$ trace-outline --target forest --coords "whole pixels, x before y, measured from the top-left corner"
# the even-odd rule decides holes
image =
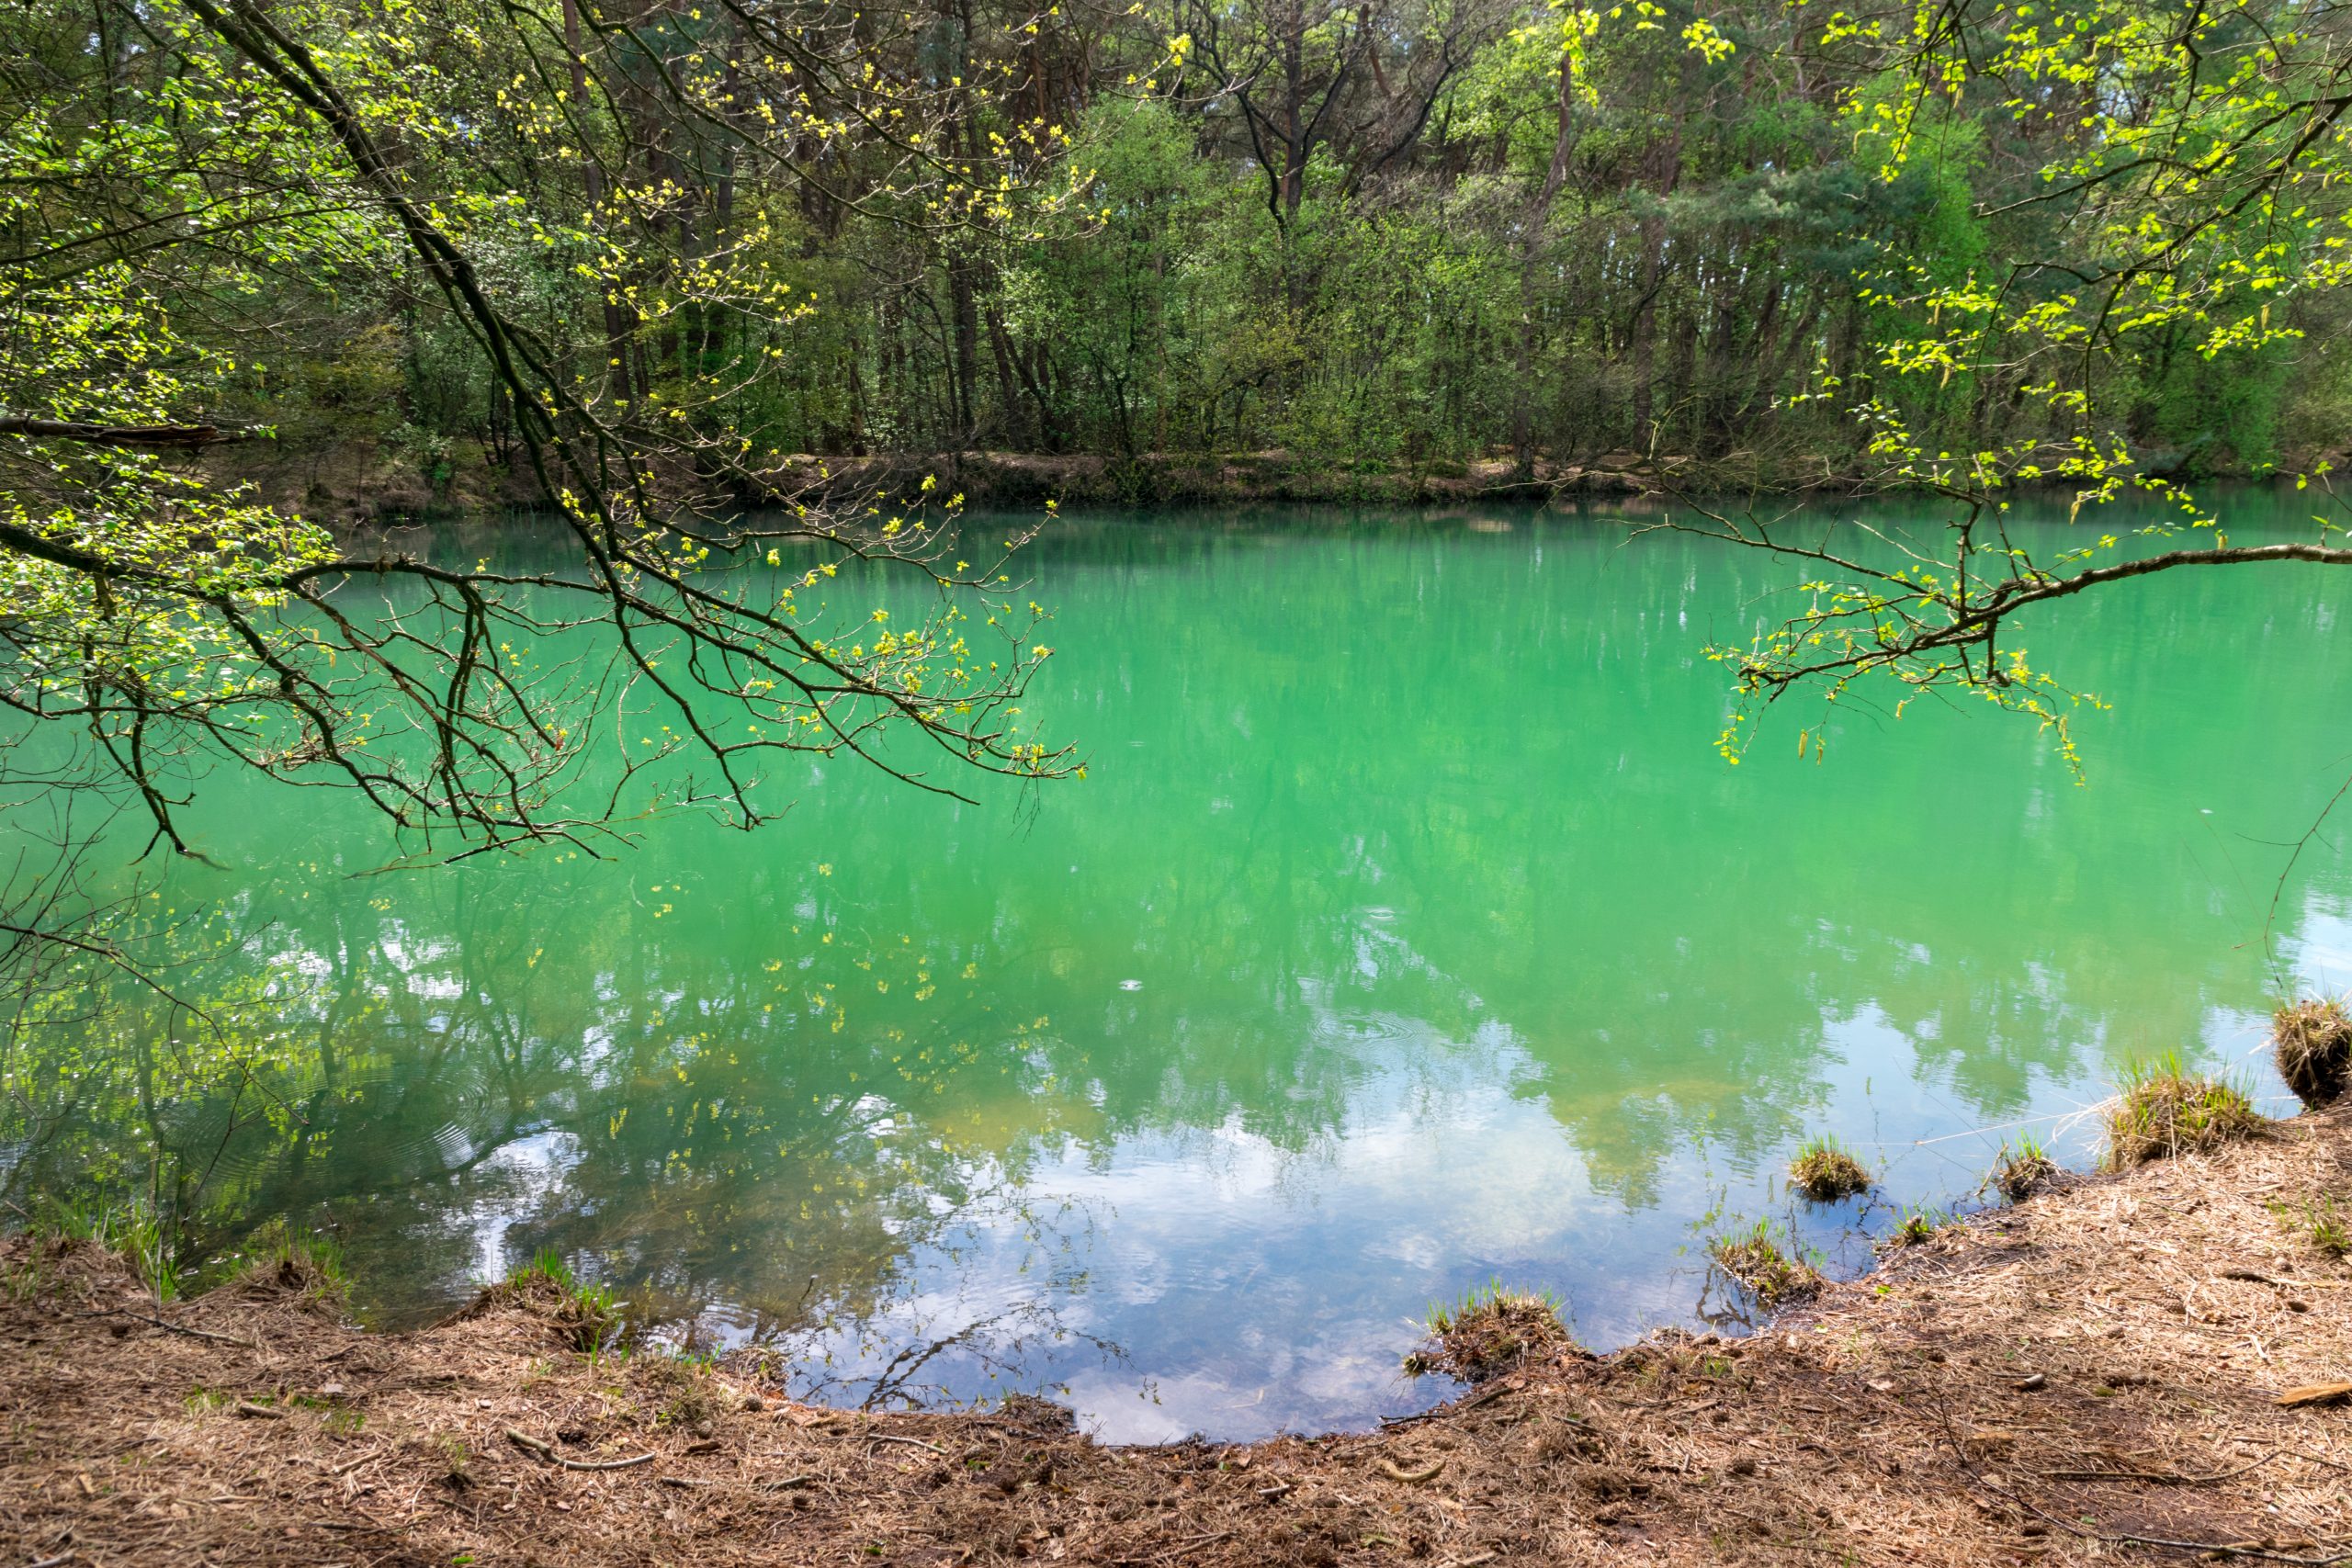
[[[758,498],[789,459],[989,451],[1092,457],[1119,498],[1159,499],[1183,461],[1273,453],[1307,474],[1551,479],[1615,453],[1685,464],[1715,483],[1850,484],[1883,472],[1849,392],[1875,372],[1919,421],[1917,446],[1978,448],[2082,434],[2022,356],[1962,374],[1904,367],[1894,345],[1951,321],[1939,299],[2008,275],[2013,304],[2064,313],[2101,351],[2095,442],[2128,441],[2143,471],[2184,478],[2308,468],[2340,447],[2352,403],[2335,294],[2259,276],[2304,265],[2344,198],[2319,173],[2334,132],[2304,138],[2292,243],[2276,244],[2282,209],[2228,197],[2201,212],[2153,303],[2074,307],[2148,260],[2177,204],[2276,156],[2304,112],[2335,123],[2344,50],[2335,9],[2290,4],[1975,6],[1944,22],[1796,2],[1566,6],[1550,0],[1204,0],[873,9],[830,0],[484,5],[476,0],[322,0],[258,8],[202,0],[37,0],[4,19],[6,399],[20,417],[216,427],[266,437],[211,461],[295,503],[394,475],[407,504],[535,499],[516,384],[390,196],[412,199],[551,375],[628,439],[695,447],[687,463],[733,500]],[[2198,298],[2181,265],[2237,270],[2233,300]],[[2132,136],[2168,139],[2184,177],[2134,152]],[[2275,60],[2197,73],[2267,39]],[[323,85],[353,119],[338,130],[308,98]]]

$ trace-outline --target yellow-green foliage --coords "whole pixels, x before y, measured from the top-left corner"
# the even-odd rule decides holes
[[[339,1305],[347,1294],[347,1280],[341,1249],[329,1235],[295,1233],[280,1223],[263,1228],[234,1262],[234,1284],[247,1292],[298,1294],[307,1304]]]
[[[2352,1254],[2352,1219],[2335,1198],[2324,1195],[2295,1205],[2274,1203],[2273,1213],[2288,1229],[2306,1238],[2315,1249],[2330,1258],[2342,1258]]]

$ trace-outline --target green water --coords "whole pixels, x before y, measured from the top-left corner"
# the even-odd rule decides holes
[[[187,987],[253,990],[281,1031],[258,1085],[139,1101],[120,1065],[187,1031],[150,1009],[138,1027],[13,1044],[68,1066],[29,1073],[0,1150],[10,1196],[73,1187],[154,1132],[205,1176],[199,1206],[219,1246],[271,1214],[339,1228],[369,1317],[412,1322],[545,1246],[703,1343],[768,1343],[798,1359],[795,1386],[836,1400],[1047,1389],[1115,1438],[1358,1426],[1442,1393],[1396,1371],[1427,1305],[1493,1277],[1555,1291],[1589,1342],[1618,1344],[1657,1324],[1736,1320],[1739,1299],[1704,1269],[1703,1237],[1736,1219],[1777,1216],[1849,1268],[1902,1204],[1964,1201],[2010,1124],[2033,1118],[2079,1164],[2092,1144],[2067,1122],[2132,1055],[2163,1049],[2239,1066],[2266,1096],[2264,922],[2285,852],[2342,776],[2347,675],[2335,636],[2347,580],[2305,568],[2177,574],[2086,598],[2027,642],[2113,706],[2080,721],[2089,783],[2079,788],[2028,724],[1973,705],[1845,713],[1821,761],[1798,760],[1793,711],[1735,770],[1713,753],[1727,694],[1700,645],[1748,626],[1786,568],[1588,517],[1484,514],[1070,520],[1038,547],[1034,593],[1058,613],[1034,712],[1090,754],[1086,782],[982,790],[978,806],[917,795],[846,763],[774,782],[798,804],[754,837],[690,818],[649,823],[634,853],[605,863],[556,852],[379,877],[380,829],[328,796],[212,776],[193,821],[219,868],[172,867],[157,908],[233,943],[180,971]],[[2352,861],[2329,839],[2310,848],[2278,906],[2278,962],[2309,985],[2352,982]],[[1883,1172],[1882,1204],[1793,1208],[1778,1174],[1796,1143],[1828,1129]],[[529,556],[528,532],[474,530],[435,547]],[[2243,541],[2291,520],[2291,506],[2244,499],[2232,530]]]

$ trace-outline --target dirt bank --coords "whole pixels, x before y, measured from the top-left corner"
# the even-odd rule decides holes
[[[1035,1404],[988,1415],[859,1416],[781,1401],[749,1363],[703,1370],[654,1355],[598,1363],[566,1348],[548,1316],[512,1302],[413,1336],[368,1336],[283,1291],[229,1289],[158,1311],[114,1261],[91,1247],[12,1238],[0,1254],[1,1561],[8,1564],[952,1563],[1032,1560],[1093,1564],[1836,1562],[1954,1564],[2233,1558],[2321,1563],[2352,1557],[2352,1405],[2278,1401],[2290,1389],[2352,1378],[2352,1271],[2273,1211],[2352,1191],[2352,1117],[2342,1111],[2285,1122],[2262,1141],[2075,1184],[1939,1235],[1745,1342],[1668,1336],[1600,1359],[1567,1354],[1515,1371],[1450,1410],[1372,1435],[1125,1450],[1098,1448]]]
[[[768,475],[774,499],[862,503],[878,496],[899,504],[959,492],[974,510],[1035,511],[1052,502],[1066,508],[1317,504],[1397,505],[1470,503],[1521,505],[1636,495],[1650,489],[1635,453],[1602,454],[1570,462],[1544,460],[1532,479],[1521,479],[1507,459],[1366,469],[1299,457],[1279,451],[1207,456],[1145,454],[1133,458],[971,450],[929,454],[786,458]],[[364,440],[330,444],[254,443],[220,449],[206,458],[207,469],[222,481],[251,482],[258,497],[334,527],[457,515],[537,503],[526,475],[475,448],[461,448],[429,469],[413,456]],[[1719,478],[1735,488],[1757,477],[1740,469]],[[1678,459],[1678,471],[1698,471]]]

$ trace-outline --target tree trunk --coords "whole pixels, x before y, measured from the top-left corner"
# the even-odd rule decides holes
[[[1540,193],[1527,215],[1521,273],[1521,321],[1516,347],[1512,435],[1516,474],[1522,482],[1533,479],[1532,388],[1537,285],[1550,213],[1564,185],[1578,133],[1573,108],[1575,85],[1572,57],[1564,48],[1560,59],[1555,96],[1555,136],[1552,157]]]

